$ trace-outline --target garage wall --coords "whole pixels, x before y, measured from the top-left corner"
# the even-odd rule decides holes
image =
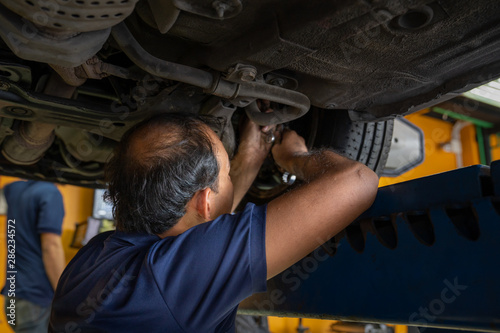
[[[422,164],[397,177],[381,177],[379,186],[385,186],[426,176],[457,169],[456,155],[443,149],[443,144],[450,142],[453,125],[449,122],[434,118],[424,115],[430,110],[426,109],[404,117],[422,130],[424,134],[425,152],[425,158]],[[480,163],[475,127],[471,124],[463,128],[460,133],[462,146],[462,161],[464,167]],[[500,148],[497,148],[498,154],[492,153],[493,159],[500,159]]]

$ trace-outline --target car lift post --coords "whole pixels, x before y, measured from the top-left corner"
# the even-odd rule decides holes
[[[400,324],[420,327],[420,331],[442,329],[500,332],[500,161],[488,166],[473,166],[380,188],[373,206],[332,240],[318,240],[318,244],[325,243],[310,255],[269,281],[267,293],[257,294],[240,304],[239,312],[245,314],[332,319],[355,322]]]

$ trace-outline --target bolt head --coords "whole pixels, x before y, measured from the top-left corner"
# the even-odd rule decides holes
[[[242,69],[239,74],[238,74],[241,81],[248,82],[252,81],[255,79],[256,75],[257,74],[255,70],[251,69]]]

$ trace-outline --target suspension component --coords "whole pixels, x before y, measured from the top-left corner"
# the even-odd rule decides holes
[[[5,158],[11,162],[20,165],[29,165],[34,164],[40,160],[51,145],[55,137],[54,132],[56,125],[37,122],[22,121],[15,126],[13,134],[4,141],[1,151]],[[76,87],[67,85],[57,73],[53,73],[50,78],[45,88],[44,93],[54,96],[69,98],[73,95]]]
[[[274,85],[252,81],[231,82],[209,72],[195,68],[162,60],[151,55],[137,42],[123,22],[112,28],[112,36],[125,54],[139,67],[149,73],[158,77],[181,82],[203,88],[205,92],[225,99],[237,106],[244,107],[259,99],[267,100],[285,105],[283,113],[270,113],[257,117],[252,113],[250,118],[262,126],[275,124],[293,120],[303,115],[309,110],[310,104],[308,97],[301,93]],[[249,75],[245,75],[245,79],[250,79]]]

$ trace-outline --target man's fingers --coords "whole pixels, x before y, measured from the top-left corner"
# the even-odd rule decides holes
[[[275,132],[277,128],[277,125],[268,125],[261,127],[261,131],[265,133],[271,132],[269,131]]]
[[[273,144],[275,142],[276,138],[276,137],[273,130],[270,130],[264,133],[265,137],[265,142],[268,144]]]
[[[278,142],[279,143],[281,144],[285,138],[286,137],[292,137],[295,139],[299,139],[303,137],[301,137],[294,131],[282,125],[280,125],[279,129],[276,130]],[[286,139],[289,140],[291,139]]]
[[[284,129],[282,136],[282,140],[278,140],[273,147],[272,152],[275,162],[281,167],[286,169],[287,162],[294,156],[298,154],[308,153],[308,150],[305,144],[305,140],[294,131],[288,129]]]

